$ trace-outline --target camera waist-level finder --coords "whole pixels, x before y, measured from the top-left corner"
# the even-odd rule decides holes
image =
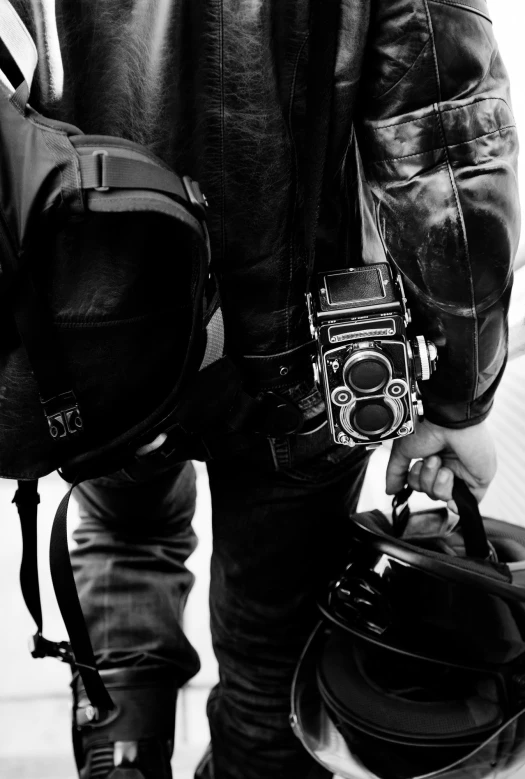
[[[415,415],[423,412],[416,382],[428,379],[434,370],[437,359],[437,348],[420,334],[409,340],[407,333],[410,317],[400,276],[394,278],[387,262],[318,274],[314,288],[307,296],[311,331],[318,345],[315,366],[317,380],[325,399],[331,433],[337,443],[352,446],[359,444],[373,446],[389,439],[405,436],[413,432]]]

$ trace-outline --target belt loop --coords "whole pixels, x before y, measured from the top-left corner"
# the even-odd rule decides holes
[[[280,471],[288,469],[291,465],[292,461],[291,448],[291,442],[289,436],[282,438],[270,438],[269,441],[272,453],[272,456],[276,471]]]

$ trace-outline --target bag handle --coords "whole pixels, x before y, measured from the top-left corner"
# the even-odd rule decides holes
[[[17,12],[8,0],[0,0],[0,38],[20,71],[24,79],[20,85],[15,89],[5,74],[0,69],[0,79],[11,94],[10,100],[18,107],[23,110],[27,103],[35,70],[38,62],[38,55],[36,47],[32,38]]]
[[[459,520],[465,545],[465,550],[468,557],[488,560],[494,555],[488,541],[478,503],[475,497],[462,479],[455,475],[452,496],[456,503],[459,515]],[[408,502],[413,490],[406,484],[394,497],[392,503],[392,520],[395,537],[402,537],[410,517],[410,511]]]

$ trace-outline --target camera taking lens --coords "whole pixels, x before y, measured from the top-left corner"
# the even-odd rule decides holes
[[[387,382],[391,374],[391,369],[389,361],[381,353],[368,349],[358,352],[354,352],[347,361],[343,369],[345,380],[349,387],[359,392],[366,393],[371,393],[379,391]]]

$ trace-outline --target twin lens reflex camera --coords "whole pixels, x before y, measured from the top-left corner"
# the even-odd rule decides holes
[[[330,429],[335,442],[350,446],[360,444],[372,447],[386,441],[413,433],[415,416],[423,411],[416,382],[428,379],[435,368],[438,354],[435,345],[420,335],[411,340],[407,335],[410,317],[400,276],[393,277],[390,267],[386,262],[372,265],[317,274],[315,288],[307,295],[311,332],[317,343],[317,352],[314,366],[317,382],[325,398]]]

